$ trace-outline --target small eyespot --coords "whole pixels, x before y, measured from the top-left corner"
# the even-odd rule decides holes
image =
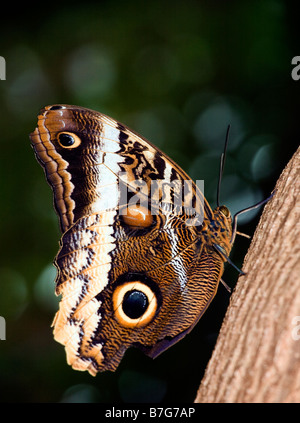
[[[155,316],[158,306],[156,295],[149,286],[139,281],[130,281],[132,282],[127,282],[117,287],[113,294],[113,301],[114,315],[117,321],[124,327],[130,328],[137,327],[142,327],[149,323]]]
[[[60,146],[67,149],[70,149],[78,147],[81,144],[81,140],[76,134],[68,132],[61,132],[57,135],[57,139]]]
[[[65,108],[64,107],[60,105],[55,105],[50,107],[49,106],[49,110],[57,110]]]
[[[122,217],[123,222],[128,226],[134,228],[147,228],[151,226],[154,220],[152,215],[148,208],[140,205],[128,205],[127,207],[123,208],[120,210],[120,214]]]
[[[219,207],[219,209],[223,214],[224,216],[228,218],[229,216],[230,218],[231,214],[229,210],[226,206],[223,205]]]

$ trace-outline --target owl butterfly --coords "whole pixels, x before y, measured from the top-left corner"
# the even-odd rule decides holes
[[[56,105],[44,107],[39,114],[37,127],[31,135],[32,144],[37,158],[43,168],[54,195],[54,203],[62,232],[59,252],[54,263],[57,269],[56,294],[61,296],[60,306],[53,323],[55,339],[65,346],[68,363],[75,369],[88,371],[92,375],[105,370],[115,371],[128,347],[135,346],[151,357],[155,357],[190,332],[207,308],[214,297],[234,240],[231,215],[225,206],[218,206],[213,212],[196,183],[193,183],[184,171],[152,144],[122,124],[100,113],[76,106]]]

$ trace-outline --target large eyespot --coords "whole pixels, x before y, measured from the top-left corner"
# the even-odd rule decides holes
[[[232,215],[231,214],[229,210],[226,206],[223,205],[219,207],[219,209],[223,214],[223,215],[228,218]]]
[[[57,134],[57,140],[61,147],[65,148],[70,149],[78,147],[81,143],[81,139],[75,134],[70,132],[61,132]]]
[[[136,319],[141,317],[144,314],[148,307],[149,303],[147,295],[142,291],[140,291],[136,289],[132,289],[132,290],[126,292],[123,298],[122,307],[123,311],[125,315],[132,319]]]
[[[136,327],[142,327],[149,323],[154,317],[158,308],[158,304],[156,295],[149,286],[142,282],[138,281],[130,281],[116,287],[116,288],[113,294],[113,300],[114,316],[122,326],[129,328]]]
[[[147,228],[151,226],[154,220],[149,209],[148,208],[138,204],[130,205],[129,205],[120,209],[120,214],[124,223],[128,226],[134,228]]]

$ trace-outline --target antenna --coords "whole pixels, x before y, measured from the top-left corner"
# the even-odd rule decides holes
[[[226,136],[225,141],[224,150],[221,156],[219,173],[219,177],[217,189],[217,205],[219,208],[220,204],[220,194],[221,182],[223,174],[223,172],[225,164],[226,153],[228,144],[230,127],[230,123],[227,128]]]
[[[232,244],[234,240],[237,233],[237,219],[239,215],[252,210],[268,202],[274,195],[276,191],[277,190],[274,190],[269,197],[251,206],[241,210],[234,215],[233,220],[232,232],[231,243]]]

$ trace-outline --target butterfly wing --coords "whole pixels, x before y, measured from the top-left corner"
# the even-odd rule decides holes
[[[180,189],[189,178],[175,163],[146,140],[113,119],[94,111],[74,106],[57,105],[47,107],[40,112],[37,129],[30,135],[35,153],[45,170],[46,177],[53,190],[55,208],[58,214],[63,234],[55,264],[57,268],[56,293],[62,296],[59,310],[54,320],[54,335],[56,340],[65,345],[68,363],[77,370],[88,370],[93,376],[99,371],[116,369],[127,348],[136,345],[153,358],[186,334],[197,322],[214,296],[222,273],[224,259],[213,249],[208,225],[214,222],[213,213],[199,189],[194,183],[190,183],[185,193],[189,207],[183,207]],[[166,182],[167,189],[159,183]]]

